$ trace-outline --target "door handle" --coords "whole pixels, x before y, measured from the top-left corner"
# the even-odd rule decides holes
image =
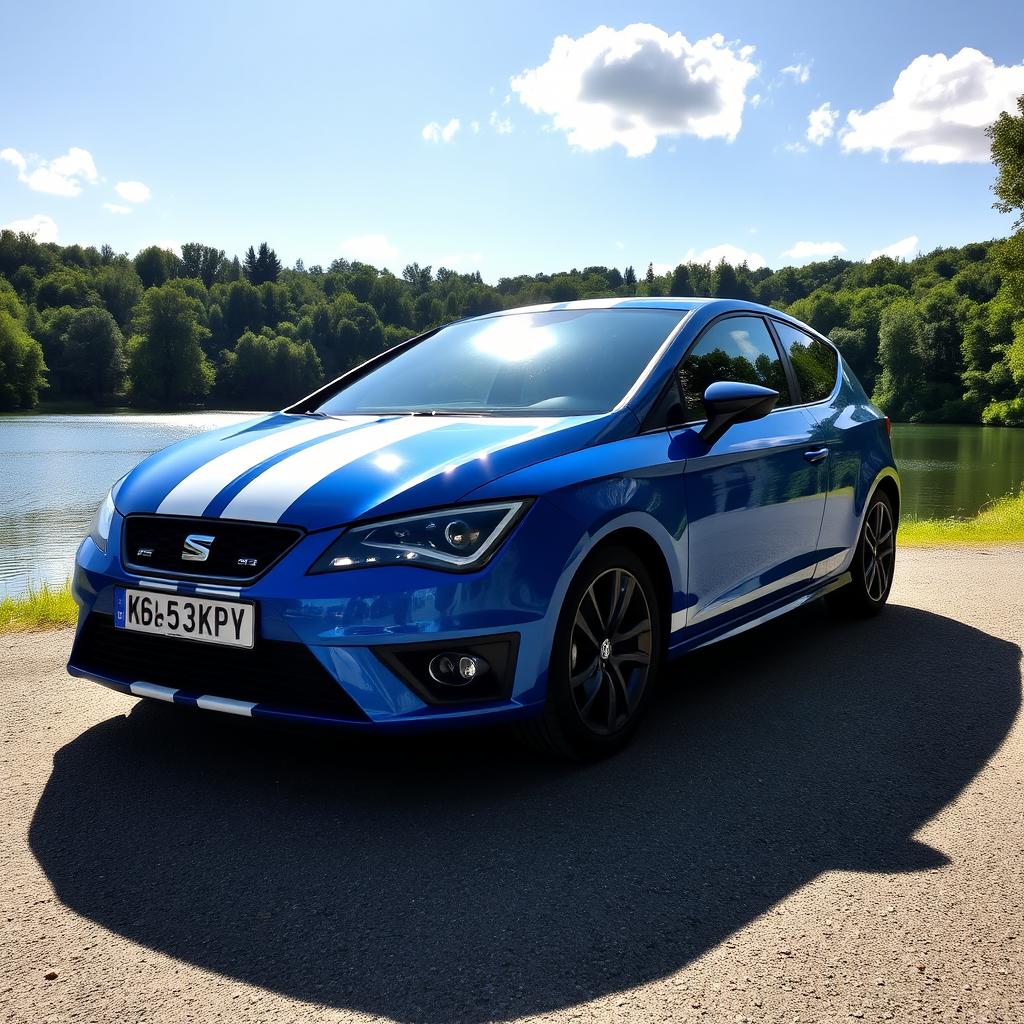
[[[809,450],[804,452],[804,459],[810,463],[816,464],[821,462],[827,458],[829,450],[826,446],[822,448]]]

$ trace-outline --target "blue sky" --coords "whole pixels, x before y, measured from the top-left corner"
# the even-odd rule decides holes
[[[266,238],[286,262],[326,263],[342,254],[399,270],[409,261],[481,270],[485,279],[595,264],[671,265],[690,256],[735,252],[776,267],[836,251],[856,260],[883,249],[906,253],[1007,234],[1011,219],[990,210],[992,173],[978,125],[1024,90],[1024,4],[985,2],[787,3],[558,3],[525,1],[514,4],[401,3],[11,4],[4,10],[5,55],[0,67],[0,225],[30,225],[62,242],[108,243],[132,253],[147,244],[204,241],[236,254]]]

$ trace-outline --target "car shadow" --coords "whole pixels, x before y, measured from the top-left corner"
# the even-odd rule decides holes
[[[294,733],[147,703],[92,728],[60,750],[30,829],[31,847],[64,905],[110,930],[186,962],[304,1000],[400,1019],[481,1021],[542,1013],[662,977],[688,963],[829,868],[882,873],[923,870],[947,863],[944,854],[913,839],[915,831],[962,790],[1006,736],[1020,705],[1020,651],[1016,646],[939,615],[896,605],[874,621],[845,625],[816,606],[674,664],[634,746],[612,760],[588,768],[553,764],[521,751],[500,733],[471,733],[386,741],[335,733]]]

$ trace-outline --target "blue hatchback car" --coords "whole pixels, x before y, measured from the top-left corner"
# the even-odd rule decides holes
[[[134,696],[238,715],[381,730],[508,722],[535,744],[573,759],[604,756],[624,745],[641,719],[664,659],[743,631],[822,595],[847,614],[870,615],[883,607],[892,584],[900,493],[885,417],[874,407],[834,346],[807,326],[769,308],[732,300],[651,298],[585,301],[504,311],[447,325],[390,349],[286,410],[179,443],[149,458],[112,487],[78,553],[73,588],[81,613],[68,671]]]

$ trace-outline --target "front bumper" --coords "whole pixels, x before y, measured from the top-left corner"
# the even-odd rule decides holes
[[[233,587],[145,576],[125,570],[118,555],[124,519],[115,515],[106,552],[87,538],[79,548],[72,588],[80,609],[78,630],[68,669],[72,675],[89,678],[119,691],[193,707],[255,717],[336,724],[360,728],[402,729],[519,718],[536,714],[543,703],[550,644],[569,566],[580,542],[576,527],[564,515],[538,501],[495,557],[478,573],[454,574],[413,567],[382,567],[311,576],[305,573],[338,531],[307,534],[267,574],[248,587]],[[258,643],[254,652],[232,652],[185,639],[141,646],[131,658],[124,653],[142,635],[113,630],[114,590],[118,585],[256,602]],[[416,649],[416,645],[462,647],[510,638],[514,661],[507,666],[509,680],[500,697],[435,704],[403,675],[391,653]]]

